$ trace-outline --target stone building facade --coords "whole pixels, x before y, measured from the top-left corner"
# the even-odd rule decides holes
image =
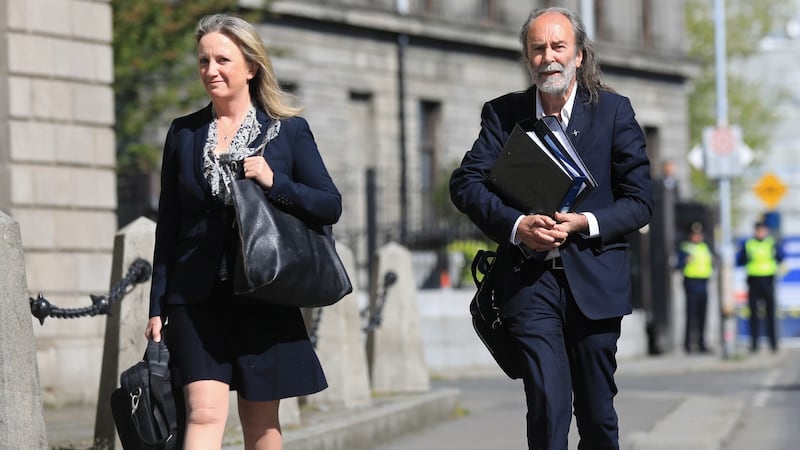
[[[696,68],[684,57],[683,1],[623,0],[586,1],[576,0],[276,0],[268,2],[273,14],[257,27],[272,52],[277,76],[304,109],[323,156],[344,197],[344,214],[336,230],[337,238],[353,249],[362,268],[366,261],[366,172],[373,169],[377,180],[379,240],[417,240],[438,227],[437,201],[447,177],[478,135],[480,107],[488,99],[529,86],[529,78],[520,60],[519,30],[531,9],[555,3],[583,12],[597,40],[600,59],[608,83],[631,100],[646,134],[653,162],[680,158],[688,147],[687,85]],[[116,222],[112,34],[111,6],[109,0],[0,0],[0,208],[20,223],[31,296],[40,291],[59,306],[86,306],[90,294],[107,292]],[[99,317],[79,320],[51,320],[34,324],[44,400],[49,403],[96,402],[104,319]],[[243,6],[259,7],[261,0],[240,0]]]
[[[108,292],[112,245],[117,226],[116,215],[115,151],[113,93],[112,18],[110,0],[0,0],[0,187],[0,208],[19,223],[24,250],[29,293],[34,297],[39,291],[55,304],[64,307],[87,306],[90,294]],[[61,320],[48,319],[43,327],[34,322],[43,399],[47,403],[93,401],[96,396],[101,356],[100,337],[105,327],[103,319]]]

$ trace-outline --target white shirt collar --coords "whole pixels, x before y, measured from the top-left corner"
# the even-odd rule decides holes
[[[566,102],[562,108],[560,114],[561,120],[561,124],[564,130],[567,130],[576,95],[578,85],[577,81],[572,88],[571,92]],[[539,91],[540,90],[536,89],[536,119],[543,118],[544,114]]]

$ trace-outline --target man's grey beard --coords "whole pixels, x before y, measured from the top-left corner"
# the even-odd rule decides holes
[[[529,69],[531,73],[533,81],[537,88],[542,92],[551,95],[566,95],[576,75],[576,62],[574,58],[565,66],[561,65],[560,63],[554,62],[543,68],[535,69],[529,65]],[[556,70],[560,72],[560,76],[555,79],[552,76],[543,82],[539,80],[540,73]]]

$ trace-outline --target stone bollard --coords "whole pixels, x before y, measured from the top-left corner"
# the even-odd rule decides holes
[[[349,249],[341,245],[337,245],[337,250],[351,278],[354,291],[335,304],[316,311],[320,315],[316,333],[317,337],[316,349],[327,379],[329,386],[326,390],[308,397],[308,404],[323,410],[334,408],[346,408],[370,405],[371,396],[364,335],[361,329],[361,323],[354,257]]]
[[[95,442],[113,448],[122,448],[117,438],[115,426],[111,412],[110,401],[111,394],[119,385],[119,377],[121,372],[142,359],[147,343],[144,333],[149,311],[150,280],[138,285],[120,301],[114,304],[110,314],[106,319],[106,325],[103,355],[95,422]],[[141,217],[119,231],[115,236],[110,286],[116,284],[124,276],[132,262],[138,257],[151,262],[154,248],[155,224],[152,220]]]
[[[20,234],[19,225],[7,215],[0,210],[0,304],[0,400],[0,434],[3,448],[14,449],[49,449],[44,421],[35,342],[32,326],[32,318],[28,301],[27,283],[25,273],[25,265]]]
[[[420,318],[417,305],[415,280],[410,252],[399,244],[391,243],[378,250],[377,254],[378,294],[382,294],[384,275],[392,270],[396,275],[396,281],[388,289],[381,324],[368,335],[368,357],[371,362],[371,382],[373,393],[391,393],[420,392],[430,390],[430,379],[425,360],[423,342],[420,329]]]

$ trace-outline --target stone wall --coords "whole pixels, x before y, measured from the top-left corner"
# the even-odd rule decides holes
[[[64,307],[86,306],[90,301],[88,294],[107,292],[111,263],[111,250],[117,225],[115,216],[116,200],[113,91],[112,18],[110,1],[97,0],[0,0],[0,101],[0,138],[0,166],[4,187],[0,196],[0,207],[19,223],[25,255],[28,288],[31,295],[41,292],[56,305]],[[34,326],[44,402],[82,402],[95,400],[100,367],[102,318],[76,320],[48,320],[43,327],[36,322]]]

